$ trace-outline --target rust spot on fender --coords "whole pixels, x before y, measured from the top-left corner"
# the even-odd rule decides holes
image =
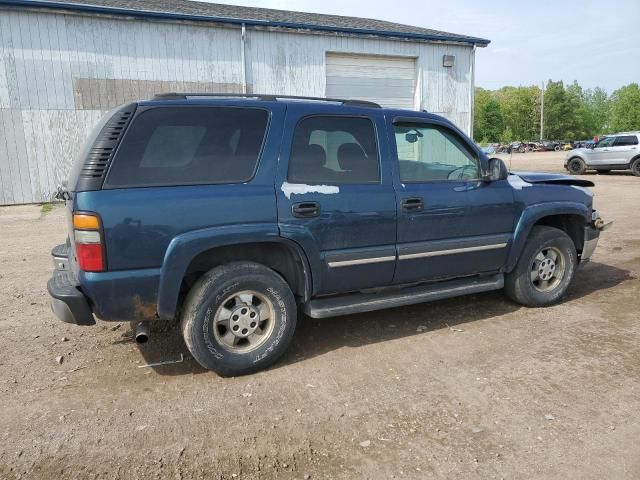
[[[152,319],[157,318],[157,307],[155,303],[151,302],[144,302],[139,295],[135,295],[132,302],[134,317],[140,319]]]

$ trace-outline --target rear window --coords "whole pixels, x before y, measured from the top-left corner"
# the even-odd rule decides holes
[[[106,180],[106,187],[123,187],[227,183],[242,183],[252,178],[258,162],[268,123],[269,112],[259,109],[212,107],[159,107],[142,113],[135,119],[125,136]]]

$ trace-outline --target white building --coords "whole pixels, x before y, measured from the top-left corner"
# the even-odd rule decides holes
[[[370,19],[231,6],[187,1],[131,0],[75,0],[68,2],[17,0],[0,0],[0,205],[50,201],[58,185],[65,179],[74,157],[91,128],[104,112],[119,104],[165,92],[266,93],[373,100],[387,106],[426,110],[446,116],[466,132],[472,131],[475,47],[488,45],[488,40]]]

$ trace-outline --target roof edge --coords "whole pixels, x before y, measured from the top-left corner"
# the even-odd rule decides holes
[[[304,29],[314,31],[345,33],[360,35],[373,35],[382,37],[418,40],[437,42],[451,42],[460,43],[482,47],[488,46],[491,40],[475,37],[461,37],[454,35],[434,35],[414,33],[386,31],[344,27],[336,27],[313,24],[289,22],[272,21],[211,16],[129,9],[85,4],[70,4],[57,1],[37,0],[0,0],[0,6],[35,8],[45,8],[81,12],[108,14],[133,17],[206,22],[268,27],[275,27],[291,29]]]

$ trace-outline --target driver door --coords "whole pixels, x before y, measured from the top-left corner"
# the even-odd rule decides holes
[[[589,161],[590,166],[604,165],[608,165],[614,162],[616,154],[613,148],[615,137],[605,137],[599,141],[597,145],[593,149]]]
[[[448,126],[434,121],[399,119],[390,126],[392,156],[396,156],[394,182],[397,198],[397,243],[398,259],[394,279],[397,284],[457,277],[484,272],[497,271],[504,263],[513,222],[512,199],[508,185],[481,182],[481,162],[478,153],[461,134]]]

